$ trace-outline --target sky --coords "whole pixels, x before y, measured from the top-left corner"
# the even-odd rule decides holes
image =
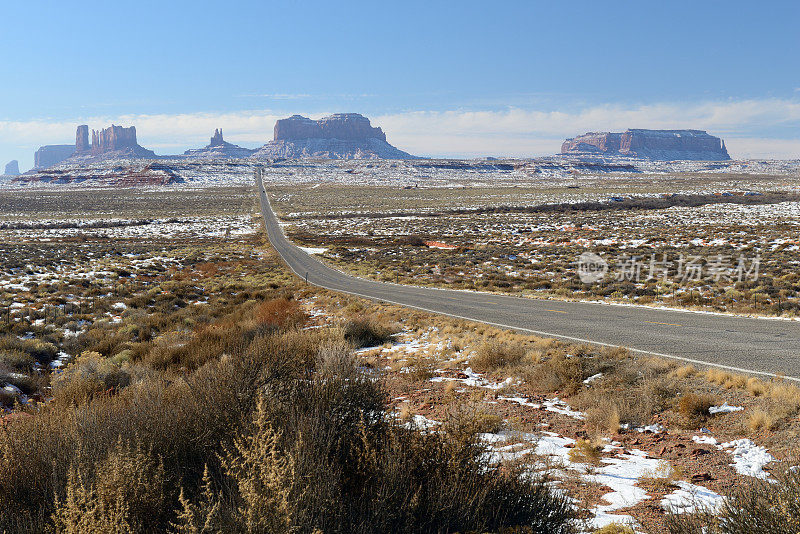
[[[78,123],[97,129],[111,124],[136,125],[140,144],[164,155],[206,145],[215,128],[222,127],[228,141],[255,148],[271,140],[274,120],[297,113],[314,118],[337,112],[361,112],[384,129],[391,144],[417,155],[456,157],[504,156],[525,157],[557,153],[564,138],[590,131],[617,131],[629,128],[696,128],[724,138],[733,158],[800,158],[800,1],[581,1],[435,1],[370,2],[173,0],[124,2],[1,0],[0,165],[17,158],[23,170],[33,166],[33,153],[40,145],[73,143]]]

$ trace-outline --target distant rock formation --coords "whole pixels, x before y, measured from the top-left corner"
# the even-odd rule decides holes
[[[210,144],[201,149],[187,150],[184,155],[191,158],[202,159],[211,159],[246,158],[253,154],[254,150],[241,147],[224,141],[222,129],[215,129],[214,135],[210,138]]]
[[[78,125],[76,133],[76,139],[75,152],[80,154],[81,153],[87,153],[91,150],[91,146],[89,144],[89,130],[88,125]]]
[[[40,147],[35,153],[34,160],[35,161],[34,165],[35,169],[45,169],[63,162],[72,156],[75,151],[75,145],[48,145]]]
[[[224,146],[225,142],[223,138],[223,133],[221,128],[215,130],[214,134],[210,140],[209,147]]]
[[[156,157],[153,152],[140,146],[137,141],[136,130],[134,126],[128,127],[117,126],[112,124],[110,127],[99,130],[92,130],[91,146],[88,142],[88,125],[77,126],[76,136],[75,154],[97,156],[109,154],[121,157],[142,157],[147,158]]]
[[[309,157],[332,159],[414,159],[415,157],[394,147],[387,142],[385,133],[378,127],[372,127],[368,118],[356,113],[335,114],[316,121],[297,115],[277,121],[274,130],[274,139],[255,152],[254,158],[305,158]]]
[[[4,173],[5,176],[16,176],[20,175],[19,164],[17,160],[12,160],[5,166]]]
[[[590,132],[574,138],[569,138],[562,145],[561,154],[592,155],[615,155],[662,161],[689,160],[717,161],[730,160],[724,141],[701,130],[663,130],[629,129],[622,133],[604,132]]]
[[[166,185],[185,182],[179,171],[172,166],[153,161],[141,160],[122,162],[112,162],[100,159],[88,162],[70,163],[55,168],[45,169],[21,175],[13,180],[15,183],[24,184],[46,183],[59,185],[89,183],[123,187]]]

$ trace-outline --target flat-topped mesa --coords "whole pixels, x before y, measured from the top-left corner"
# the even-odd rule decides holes
[[[41,147],[35,152],[34,159],[34,169],[45,169],[58,164],[70,158],[75,152],[75,145],[47,145]]]
[[[369,139],[376,139],[386,142],[386,136],[380,127],[372,127],[368,118],[356,113],[335,114],[315,121],[299,115],[295,115],[286,119],[277,120],[274,130],[274,141],[292,141],[312,139],[335,139],[353,141],[363,141]]]
[[[561,154],[629,156],[646,159],[671,161],[676,160],[700,160],[717,161],[730,159],[724,141],[701,130],[663,130],[629,129],[624,132],[590,132],[583,135],[567,139],[562,145]]]

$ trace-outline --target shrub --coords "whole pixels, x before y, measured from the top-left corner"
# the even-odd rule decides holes
[[[748,418],[748,427],[755,432],[761,430],[771,430],[775,428],[776,423],[768,412],[758,409],[752,412]]]
[[[563,391],[567,394],[573,394],[582,388],[582,382],[586,377],[584,368],[585,364],[584,358],[578,357],[569,357],[562,355],[556,355],[534,367],[532,371],[526,373],[526,381],[541,391],[550,392]]]
[[[389,341],[397,330],[386,325],[379,323],[374,318],[359,317],[349,320],[344,327],[344,338],[356,348],[361,348],[380,345]]]
[[[575,443],[574,447],[569,450],[568,455],[570,461],[574,463],[579,463],[591,465],[600,466],[602,447],[591,443],[588,440],[580,439]]]
[[[8,353],[20,353],[27,354],[28,356],[41,364],[45,365],[52,361],[56,356],[58,352],[58,348],[52,343],[38,339],[20,339],[16,336],[5,336],[0,338],[0,351]]]
[[[686,393],[678,399],[678,411],[684,418],[686,425],[690,427],[695,426],[709,417],[709,408],[716,404],[715,398],[708,395],[700,395],[693,393]]]
[[[489,341],[482,344],[478,350],[476,355],[470,359],[470,364],[476,369],[483,371],[491,371],[500,368],[519,364],[523,359],[525,355],[525,351],[522,346],[494,341]]]
[[[706,509],[694,514],[680,514],[673,512],[667,515],[667,526],[670,532],[676,534],[795,534],[800,531],[800,471],[796,467],[784,469],[778,473],[773,473],[774,481],[750,479],[744,483],[735,485],[726,497],[718,511]]]
[[[129,371],[121,367],[109,359],[104,358],[97,352],[84,352],[72,362],[60,373],[54,376],[52,382],[54,397],[57,402],[76,405],[83,404],[99,393],[108,392],[114,392],[129,385],[131,381],[131,375]]]
[[[56,532],[70,533],[91,532],[113,533],[150,531],[160,524],[168,510],[165,494],[164,465],[149,451],[144,451],[140,445],[129,445],[120,441],[105,460],[100,462],[93,477],[79,469],[77,461],[70,470],[66,491],[66,499],[62,502],[57,496],[53,518]]]
[[[28,353],[17,350],[2,350],[0,353],[0,364],[9,369],[20,372],[29,372],[33,369],[36,359]]]

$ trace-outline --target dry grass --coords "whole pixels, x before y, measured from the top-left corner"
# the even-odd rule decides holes
[[[776,421],[774,421],[772,416],[766,411],[761,409],[756,409],[748,416],[747,425],[751,431],[756,432],[763,430],[773,430],[776,426]]]
[[[640,486],[662,492],[667,492],[675,486],[675,482],[683,478],[683,474],[680,469],[672,466],[668,461],[662,460],[655,469],[643,475],[638,482]]]
[[[675,369],[674,374],[677,378],[681,379],[685,379],[689,377],[693,376],[697,374],[697,370],[694,366],[690,365],[686,365]]]
[[[618,523],[611,523],[601,528],[593,530],[593,534],[634,534],[637,532],[629,526],[617,524]]]
[[[685,425],[689,428],[694,427],[706,420],[709,416],[709,409],[716,404],[716,399],[709,395],[701,395],[689,392],[681,396],[678,401],[678,412],[683,416]]]
[[[525,356],[525,350],[523,346],[515,344],[505,343],[494,340],[490,340],[482,344],[475,355],[470,360],[470,364],[476,369],[485,372],[520,364]]]
[[[596,466],[600,465],[602,456],[602,446],[594,444],[587,440],[583,439],[579,439],[569,451],[568,456],[571,462]]]
[[[398,331],[398,327],[381,323],[372,317],[360,316],[348,321],[344,326],[344,338],[356,348],[361,348],[381,345],[391,340],[393,335]]]

